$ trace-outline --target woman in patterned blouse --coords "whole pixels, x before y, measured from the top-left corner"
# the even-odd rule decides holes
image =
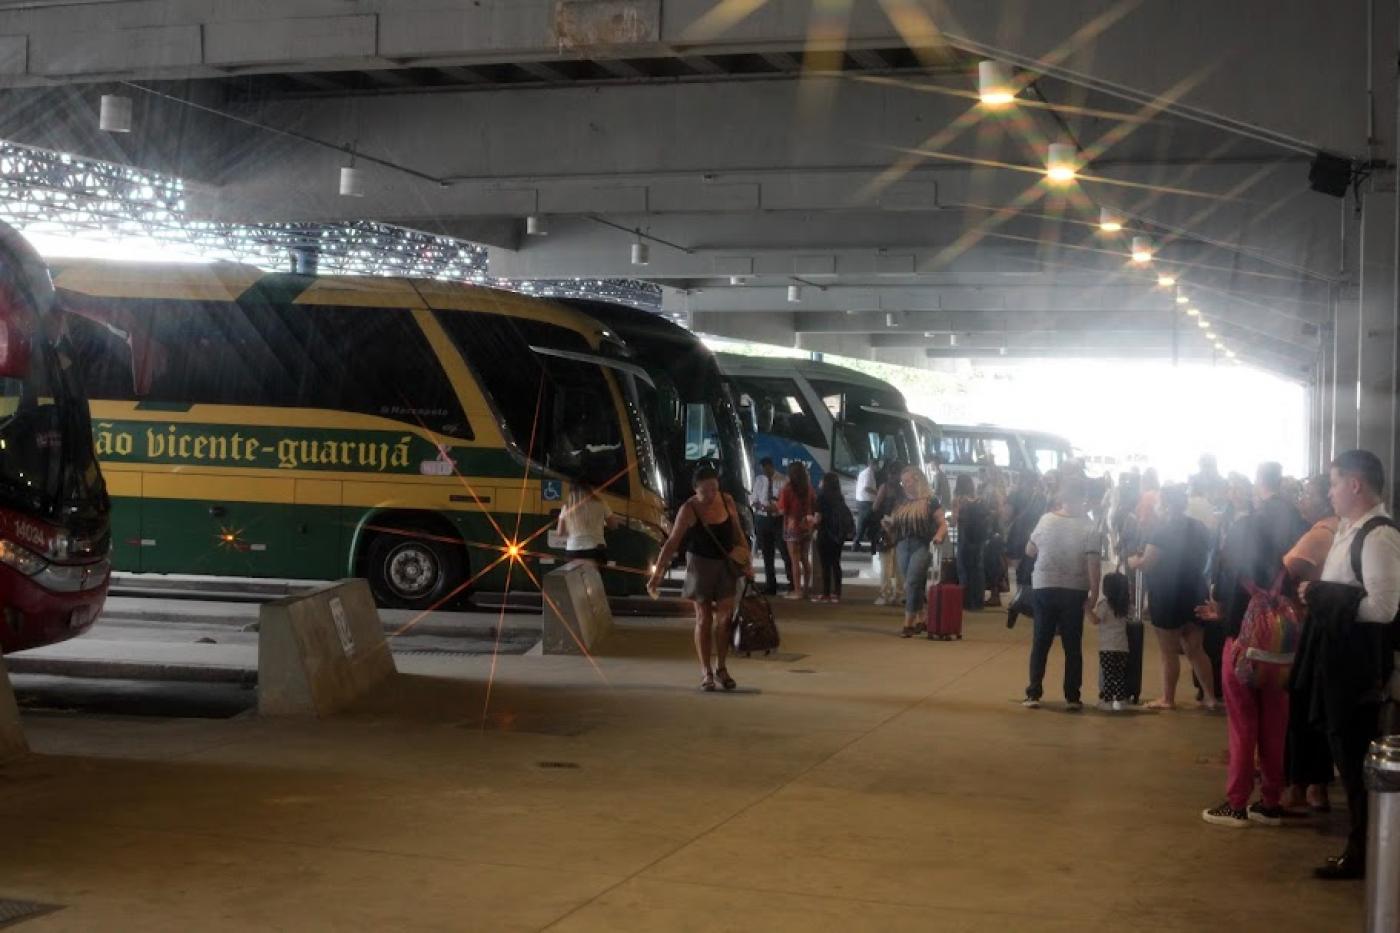
[[[933,494],[927,479],[919,468],[909,467],[902,472],[900,480],[904,498],[885,522],[888,536],[895,544],[896,562],[902,573],[905,587],[905,618],[901,636],[908,638],[915,633],[924,605],[930,561],[930,545],[942,542],[948,533],[942,505]]]

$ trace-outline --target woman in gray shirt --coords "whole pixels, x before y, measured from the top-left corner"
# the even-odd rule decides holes
[[[1085,478],[1075,473],[1061,477],[1057,508],[1042,517],[1030,537],[1025,553],[1036,561],[1033,576],[1034,631],[1030,661],[1030,678],[1023,706],[1038,709],[1043,692],[1042,686],[1048,655],[1057,633],[1065,654],[1064,693],[1068,710],[1081,710],[1082,658],[1082,638],[1085,615],[1091,614],[1097,602],[1101,571],[1099,537],[1094,523],[1085,514]]]

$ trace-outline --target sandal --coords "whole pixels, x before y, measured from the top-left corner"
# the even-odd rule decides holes
[[[901,638],[912,638],[915,632],[914,626],[903,626],[901,630]]]
[[[730,676],[725,667],[718,667],[715,672],[715,676],[719,683],[725,691],[733,691],[737,686],[736,681]]]
[[[716,682],[713,674],[707,673],[702,681],[700,686],[703,692],[715,692],[716,688]]]
[[[1142,705],[1144,709],[1156,711],[1174,711],[1176,708],[1175,704],[1170,704],[1158,699]]]

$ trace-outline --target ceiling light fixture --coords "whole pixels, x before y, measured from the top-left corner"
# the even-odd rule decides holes
[[[1099,227],[1100,230],[1107,233],[1115,233],[1123,230],[1123,224],[1116,214],[1106,208],[1101,208],[1100,212]]]
[[[1190,299],[1184,292],[1178,290],[1175,301],[1180,305],[1185,305],[1189,303]]]
[[[133,103],[131,98],[119,95],[103,94],[100,99],[99,114],[99,128],[103,131],[117,133],[130,133],[132,128]]]
[[[1177,283],[1174,277],[1168,274],[1162,274],[1158,276],[1157,283],[1159,287],[1166,288],[1171,288]]]
[[[636,266],[645,266],[649,264],[649,247],[639,239],[631,245],[631,263]]]
[[[1065,143],[1051,143],[1048,148],[1048,153],[1046,175],[1050,182],[1061,185],[1070,183],[1075,179],[1077,171],[1077,155],[1074,145]]]
[[[787,291],[787,301],[791,303],[796,303],[801,301],[801,286],[794,284],[788,286]]]
[[[354,166],[352,157],[352,164],[348,166],[342,166],[339,171],[339,195],[346,197],[364,197],[363,183],[361,171]]]
[[[1136,263],[1143,264],[1151,262],[1153,257],[1151,240],[1147,237],[1140,236],[1132,238],[1131,260]]]
[[[1200,317],[1200,310],[1195,307],[1188,307],[1186,310],[1187,315],[1193,317]]]
[[[979,98],[984,105],[993,108],[1005,107],[1015,100],[1015,90],[1010,68],[1006,64],[993,60],[984,60],[979,63],[978,71],[979,85]]]
[[[526,220],[526,233],[530,236],[547,236],[549,232],[545,218],[539,215],[529,215]]]

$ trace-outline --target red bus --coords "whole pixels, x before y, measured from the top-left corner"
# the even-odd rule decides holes
[[[87,406],[63,339],[64,328],[47,268],[29,244],[12,229],[0,223],[0,654],[60,641],[85,631],[96,619],[105,600],[110,573],[109,500],[95,454]]]

